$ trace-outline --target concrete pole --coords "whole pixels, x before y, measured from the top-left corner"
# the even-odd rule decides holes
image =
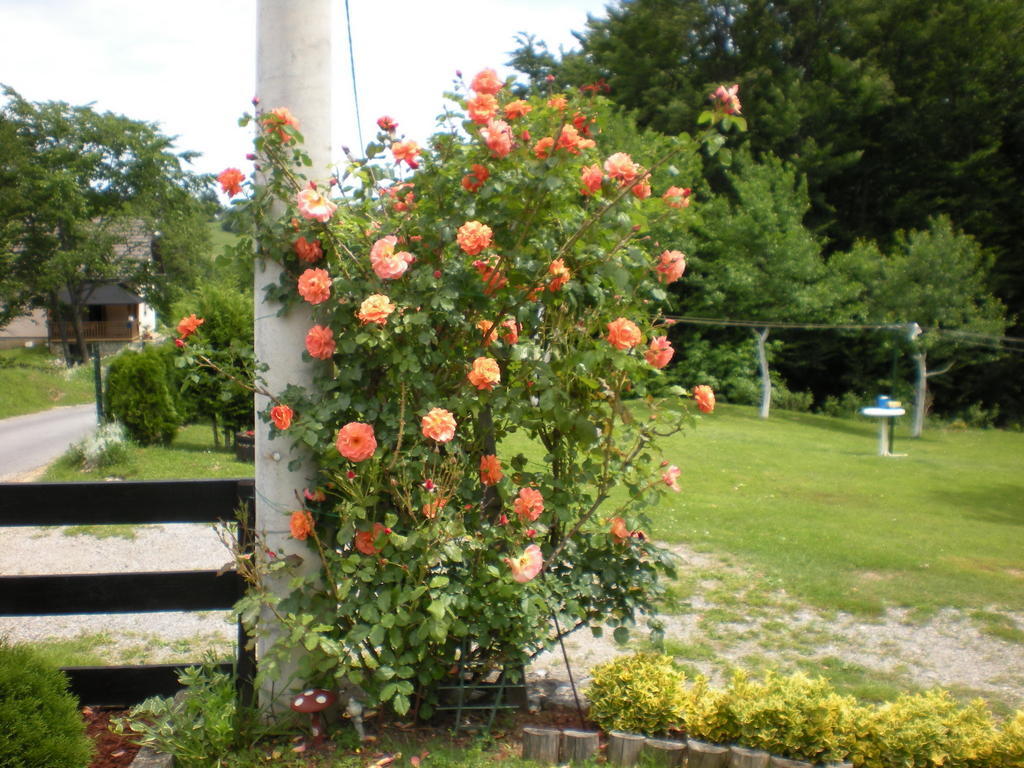
[[[313,179],[326,180],[331,159],[331,16],[329,0],[259,0],[257,18],[257,94],[262,111],[286,106],[299,121],[312,166],[304,171]],[[303,488],[311,486],[315,471],[311,455],[303,450],[292,451],[288,438],[269,440],[269,425],[257,419],[255,453],[257,529],[265,534],[268,547],[302,556],[307,573],[319,568],[315,551],[289,536],[290,512],[300,507]],[[281,393],[288,384],[311,385],[313,367],[300,359],[306,333],[313,324],[308,308],[302,305],[278,317],[279,304],[264,299],[264,286],[277,282],[281,271],[275,262],[257,262],[255,270],[255,350],[257,359],[269,367],[263,375],[269,392]],[[303,687],[307,682],[294,678],[294,669],[282,669],[277,680],[266,682],[260,692],[261,704],[287,706],[284,697],[288,689]],[[255,407],[259,414],[271,406],[266,397],[256,396]],[[283,580],[271,587],[287,595],[287,583]],[[290,460],[301,458],[300,468],[288,470]],[[257,663],[267,643],[263,640],[257,650]]]

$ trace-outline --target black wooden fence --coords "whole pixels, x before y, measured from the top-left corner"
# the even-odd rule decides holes
[[[238,542],[243,552],[253,549],[249,536],[254,529],[254,484],[251,479],[227,480],[77,483],[0,484],[0,526],[34,526],[233,522],[240,506],[244,508],[247,524],[238,526]],[[243,579],[234,571],[210,571],[162,571],[133,573],[12,576],[0,574],[0,616],[30,616],[167,611],[228,610],[244,592]],[[177,671],[190,662],[175,664],[65,668],[73,691],[85,705],[129,706],[153,695],[170,696],[178,690]],[[236,666],[241,701],[251,702],[255,663],[243,629],[239,624]]]

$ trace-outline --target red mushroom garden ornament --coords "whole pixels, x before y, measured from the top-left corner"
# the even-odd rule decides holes
[[[307,689],[294,696],[290,704],[291,709],[297,712],[311,714],[311,729],[312,739],[311,746],[315,749],[322,745],[325,737],[325,730],[323,721],[320,713],[332,705],[336,700],[336,694],[325,689]]]

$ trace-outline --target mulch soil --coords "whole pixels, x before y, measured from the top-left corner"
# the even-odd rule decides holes
[[[109,726],[112,719],[126,715],[127,710],[86,707],[81,710],[86,724],[86,733],[96,744],[96,755],[88,768],[127,768],[133,761],[139,747],[129,742],[123,737],[110,730]]]

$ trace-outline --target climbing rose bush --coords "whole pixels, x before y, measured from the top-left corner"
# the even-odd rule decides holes
[[[683,277],[685,254],[648,238],[649,221],[686,216],[694,179],[674,178],[673,159],[719,137],[716,126],[739,102],[717,96],[701,137],[679,136],[664,157],[636,158],[602,141],[600,125],[609,107],[596,88],[530,95],[486,70],[458,89],[440,131],[423,147],[399,135],[396,119],[382,116],[376,140],[333,177],[308,167],[297,117],[280,108],[253,116],[260,179],[246,183],[234,204],[254,225],[256,253],[281,263],[283,276],[265,292],[285,307],[305,306],[314,317],[293,365],[313,367],[315,384],[272,393],[271,435],[292,445],[294,460],[312,450],[318,468],[296,509],[283,509],[295,538],[306,540],[322,568],[311,576],[295,576],[287,599],[254,589],[240,607],[251,625],[269,605],[282,625],[262,663],[262,673],[274,675],[276,660],[304,649],[297,685],[322,685],[346,679],[398,713],[431,714],[437,688],[458,668],[473,678],[502,668],[514,676],[528,660],[577,628],[612,626],[619,640],[661,594],[658,578],[672,571],[671,558],[643,533],[662,494],[678,491],[686,473],[660,455],[657,441],[694,421],[692,394],[665,376],[673,353],[660,312],[667,297],[665,285]],[[263,570],[288,570],[288,557],[264,561]],[[704,389],[696,404],[706,411],[714,398]],[[230,191],[240,184],[232,173],[222,181]]]

